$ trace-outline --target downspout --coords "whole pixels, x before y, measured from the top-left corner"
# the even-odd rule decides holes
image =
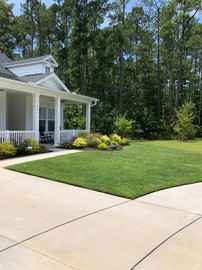
[[[91,108],[92,107],[96,105],[97,105],[97,101],[99,100],[95,100],[94,104],[91,104]]]

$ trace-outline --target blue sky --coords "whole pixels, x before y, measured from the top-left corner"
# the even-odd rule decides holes
[[[20,15],[21,11],[20,13],[20,3],[24,3],[26,1],[24,0],[8,0],[8,4],[13,3],[14,5],[13,9],[14,15]],[[133,6],[138,3],[138,0],[137,1],[131,0],[130,1],[127,5],[127,12],[130,12]],[[40,2],[45,3],[46,7],[48,7],[54,3],[54,0],[43,0]],[[200,20],[201,24],[202,22],[202,14],[197,14],[197,16]],[[111,0],[110,0],[110,2],[114,2]]]
[[[13,10],[15,15],[20,15],[20,3],[23,3],[21,4],[25,3],[25,0],[8,0],[9,5],[10,3],[14,3],[14,7]],[[40,2],[45,3],[46,7],[47,7],[51,6],[54,2],[54,0],[43,0]],[[134,1],[132,0],[127,6],[127,11],[129,11],[133,8],[131,7],[134,6],[136,2],[137,1]],[[112,1],[111,1],[109,2],[114,2]],[[133,2],[133,5],[132,3]]]

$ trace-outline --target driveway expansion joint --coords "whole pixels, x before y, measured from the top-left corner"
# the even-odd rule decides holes
[[[134,270],[136,267],[137,266],[148,257],[153,253],[160,247],[169,240],[182,231],[188,227],[195,223],[201,219],[202,219],[202,216],[199,217],[191,222],[184,226],[180,229],[176,231],[176,232],[172,234],[163,241],[158,245],[154,248],[140,260],[131,268],[130,269],[130,270]]]
[[[162,208],[165,208],[171,210],[179,211],[189,214],[193,214],[197,216],[201,216],[202,218],[202,213],[195,213],[195,212],[182,209],[173,207],[162,205],[155,203],[147,202],[139,200],[139,198],[132,200],[135,201],[136,199],[136,202],[144,204],[146,204]],[[146,196],[148,195],[143,195]]]
[[[114,208],[123,204],[125,204],[131,202],[131,200],[129,200],[110,206],[104,208],[87,214],[76,218],[60,224],[46,230],[34,235],[27,238],[21,241],[17,242],[14,244],[1,250],[0,249],[0,253],[5,251],[16,246],[23,244],[25,242],[37,237],[41,235],[49,232],[53,230],[61,227],[74,222],[92,215],[105,211],[109,209]]]

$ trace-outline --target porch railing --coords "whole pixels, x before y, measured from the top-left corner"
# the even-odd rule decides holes
[[[0,143],[1,143],[5,141],[7,141],[11,143],[12,144],[13,144],[15,140],[19,145],[19,143],[24,141],[26,139],[31,138],[31,139],[35,138],[35,131],[12,131],[6,130],[8,131],[0,131]]]
[[[60,141],[61,143],[65,141],[68,141],[72,139],[72,137],[76,137],[80,134],[78,133],[85,132],[87,131],[85,130],[61,130],[60,133]]]

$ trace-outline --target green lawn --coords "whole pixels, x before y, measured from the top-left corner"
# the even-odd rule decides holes
[[[140,141],[131,143],[131,146],[127,146],[121,151],[86,151],[69,155],[15,165],[6,168],[50,179],[107,193],[133,199],[158,190],[180,185],[199,182],[202,181],[202,139],[187,143],[181,143],[173,141],[152,141],[148,142]]]

